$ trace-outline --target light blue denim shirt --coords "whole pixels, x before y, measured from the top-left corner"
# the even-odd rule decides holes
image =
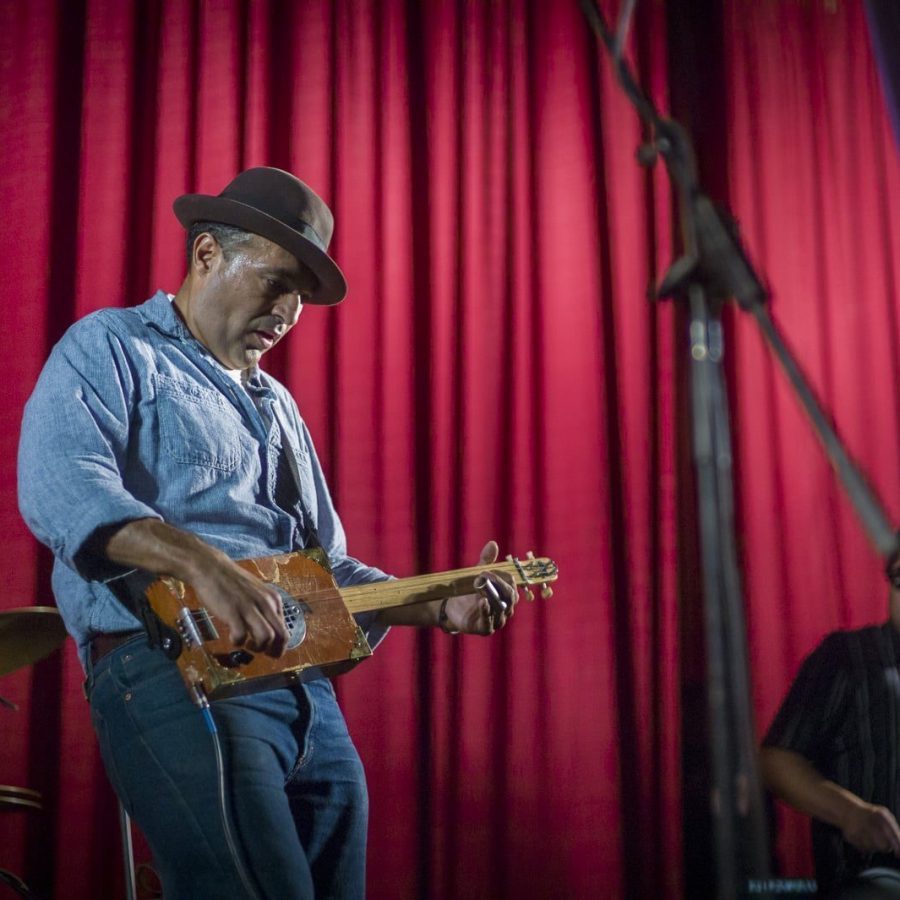
[[[73,325],[52,351],[24,412],[18,463],[19,506],[27,525],[54,553],[53,589],[61,613],[85,663],[89,641],[96,634],[134,629],[141,626],[104,582],[123,572],[85,549],[97,529],[141,518],[157,518],[195,534],[237,560],[302,549],[311,527],[328,555],[339,586],[387,579],[388,575],[347,555],[345,533],[335,510],[308,431],[291,396],[281,384],[256,368],[244,387],[237,383],[187,330],[166,293],[159,292],[137,308],[99,310]],[[282,510],[275,501],[275,484],[283,433],[295,459],[300,496],[295,509]],[[385,632],[370,617],[357,617],[374,648]]]

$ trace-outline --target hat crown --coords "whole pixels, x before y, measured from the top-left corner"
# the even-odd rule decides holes
[[[323,251],[327,250],[333,233],[334,221],[330,210],[324,202],[310,187],[290,173],[273,167],[255,167],[242,172],[229,183],[219,196],[253,207],[282,222],[289,227],[305,233],[308,228],[313,230]]]

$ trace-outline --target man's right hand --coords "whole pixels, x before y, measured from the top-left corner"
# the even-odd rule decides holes
[[[841,829],[845,839],[863,853],[892,853],[900,857],[900,826],[891,811],[885,807],[871,804],[860,800],[857,804],[853,804],[841,823]]]
[[[169,575],[189,584],[194,590],[202,606],[227,626],[234,644],[275,657],[282,656],[288,637],[280,595],[276,590],[239,566],[224,553],[195,536],[156,519],[141,519],[124,523],[105,541],[102,551],[110,560],[121,565],[137,567],[158,575]]]
[[[799,810],[839,829],[848,842],[864,853],[893,853],[900,858],[900,828],[892,812],[887,808],[867,802],[857,795],[820,774],[808,759],[796,752],[768,745],[760,751],[760,765],[764,783],[775,794]]]
[[[283,654],[289,635],[284,621],[281,597],[275,589],[238,565],[224,554],[221,558],[211,563],[201,562],[190,582],[201,604],[209,613],[227,626],[233,643],[255,652],[262,652],[277,658]]]

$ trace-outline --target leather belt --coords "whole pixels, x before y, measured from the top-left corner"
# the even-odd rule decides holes
[[[129,640],[142,633],[140,630],[115,633],[101,633],[96,635],[90,642],[90,658],[92,665],[96,665],[102,658]]]

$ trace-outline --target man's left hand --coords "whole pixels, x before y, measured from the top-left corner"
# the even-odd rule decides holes
[[[477,593],[449,598],[445,605],[446,619],[442,625],[447,631],[488,636],[502,628],[512,616],[518,599],[518,592],[514,584],[502,573],[487,571],[476,581]],[[498,545],[493,541],[489,541],[481,552],[478,565],[490,566],[498,557]]]

